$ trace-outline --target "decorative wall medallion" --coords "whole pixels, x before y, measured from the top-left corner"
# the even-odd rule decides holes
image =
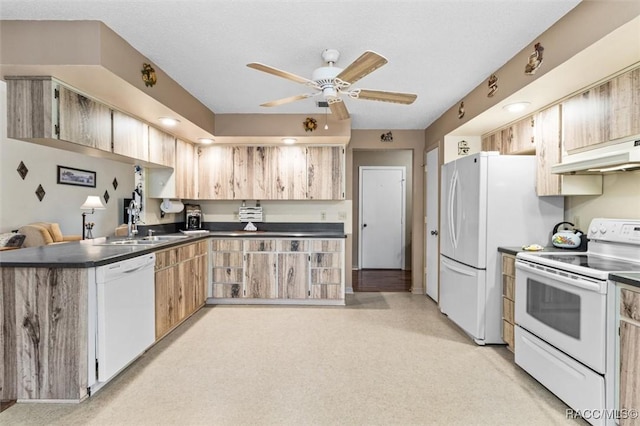
[[[114,190],[117,190],[118,184],[118,182],[116,178],[114,176],[114,179],[112,183]]]
[[[303,121],[303,126],[306,132],[311,132],[317,129],[317,121],[313,118],[309,117],[308,116],[304,122]]]
[[[381,134],[380,139],[381,142],[393,142],[393,136],[391,131],[389,131],[389,132]]]
[[[35,193],[39,200],[40,201],[42,201],[46,193],[44,189],[41,184],[40,184],[36,190]]]
[[[467,141],[463,140],[458,142],[458,155],[468,155],[470,147],[469,146]]]
[[[108,203],[110,196],[107,190],[105,190],[105,192],[103,196],[103,197],[105,201],[105,203]]]
[[[498,84],[497,86],[498,79],[496,75],[492,74],[488,80],[488,83],[489,91],[487,95],[489,97],[493,97],[493,96],[498,89]]]
[[[142,75],[142,79],[144,82],[146,87],[152,87],[156,84],[157,80],[157,79],[154,68],[149,64],[145,63],[143,63],[143,68],[141,71]]]
[[[458,113],[458,118],[461,119],[464,117],[465,113],[464,106],[464,102],[461,102],[459,106]]]
[[[536,71],[541,65],[543,61],[543,54],[544,48],[540,43],[536,43],[534,47],[534,51],[529,57],[527,65],[525,67],[525,74],[529,75],[533,75]]]
[[[18,172],[22,179],[24,180],[29,171],[25,164],[21,161],[17,169]]]

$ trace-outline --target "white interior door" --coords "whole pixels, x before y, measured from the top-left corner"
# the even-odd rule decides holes
[[[426,294],[438,303],[439,296],[439,201],[438,191],[439,185],[439,149],[437,148],[430,151],[426,154],[426,192],[425,200],[426,204],[425,209],[426,214],[425,223],[425,272]]]
[[[363,166],[359,168],[360,200],[359,264],[361,269],[404,269],[405,195],[405,167]]]

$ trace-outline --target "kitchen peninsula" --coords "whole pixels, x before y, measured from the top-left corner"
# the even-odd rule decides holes
[[[8,251],[0,254],[0,272],[2,279],[0,328],[4,331],[0,335],[3,350],[0,354],[1,377],[0,400],[82,401],[96,391],[123,368],[102,377],[101,370],[106,362],[95,345],[111,325],[103,319],[109,301],[101,300],[109,295],[109,282],[101,279],[104,270],[144,257],[153,259],[152,271],[147,283],[154,295],[140,301],[151,311],[155,327],[149,344],[123,363],[124,367],[208,302],[219,303],[213,296],[229,295],[232,303],[271,303],[344,304],[344,233],[336,229],[325,230],[297,228],[297,232],[275,231],[246,232],[223,229],[195,235],[170,234],[128,240],[121,238],[101,238],[57,245]],[[218,263],[235,257],[227,252],[219,250],[222,241],[241,249],[248,246],[246,261],[241,254],[239,267],[222,265]],[[236,281],[230,282],[223,278],[234,271]],[[235,291],[237,298],[230,294]]]

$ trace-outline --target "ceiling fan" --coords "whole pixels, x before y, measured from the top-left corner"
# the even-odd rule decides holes
[[[322,57],[327,65],[314,70],[310,79],[305,78],[261,63],[248,63],[248,67],[299,83],[300,83],[316,90],[311,93],[301,94],[264,103],[260,106],[269,107],[277,106],[322,94],[332,113],[340,120],[349,118],[349,113],[341,95],[354,99],[362,99],[404,104],[411,104],[418,98],[416,94],[363,89],[352,89],[351,85],[387,63],[387,59],[372,51],[366,51],[358,58],[344,69],[334,66],[340,55],[336,49],[327,49],[322,52]]]

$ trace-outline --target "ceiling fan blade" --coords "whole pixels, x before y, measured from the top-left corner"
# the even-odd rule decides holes
[[[412,104],[418,96],[416,94],[395,92],[381,91],[364,89],[360,89],[357,98],[360,99],[388,102],[404,104]]]
[[[297,95],[272,101],[261,104],[260,106],[266,107],[270,107],[277,106],[308,98],[315,95],[316,94],[300,94],[302,95]]]
[[[388,62],[386,58],[372,51],[365,51],[363,54],[338,74],[336,78],[352,84],[379,68]]]
[[[341,99],[337,98],[335,101],[329,102],[329,106],[331,113],[335,115],[338,120],[343,120],[349,118],[350,116],[345,104]]]
[[[248,63],[247,67],[255,69],[261,71],[283,78],[299,83],[303,84],[307,84],[314,85],[314,83],[310,80],[300,76],[260,63]]]

